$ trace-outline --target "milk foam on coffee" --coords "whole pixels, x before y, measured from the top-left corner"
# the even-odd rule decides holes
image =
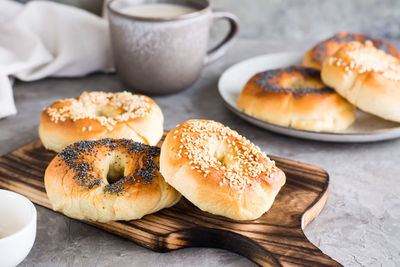
[[[163,4],[148,4],[135,6],[122,9],[121,12],[128,15],[132,15],[137,17],[154,18],[172,18],[177,17],[197,11],[196,9],[187,6],[175,4]]]

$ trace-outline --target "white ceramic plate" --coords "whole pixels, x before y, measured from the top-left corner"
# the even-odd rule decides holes
[[[237,98],[243,87],[250,78],[256,73],[270,69],[278,68],[301,63],[304,52],[285,52],[258,56],[233,65],[222,74],[218,82],[219,93],[229,109],[242,118],[262,128],[278,133],[295,137],[314,140],[334,142],[366,142],[386,140],[400,137],[400,124],[384,120],[377,117],[358,110],[356,112],[356,120],[346,131],[332,133],[326,132],[318,132],[301,130],[289,127],[285,127],[270,123],[264,121],[248,115],[239,110],[237,106]]]

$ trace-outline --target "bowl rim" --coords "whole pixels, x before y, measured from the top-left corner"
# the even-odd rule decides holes
[[[2,238],[0,238],[0,244],[6,243],[8,241],[24,234],[24,232],[28,231],[30,227],[36,223],[37,217],[37,212],[35,207],[31,201],[29,199],[22,195],[9,190],[1,189],[0,190],[0,195],[10,195],[15,197],[21,200],[27,205],[31,212],[31,217],[30,219],[22,228],[15,232]]]

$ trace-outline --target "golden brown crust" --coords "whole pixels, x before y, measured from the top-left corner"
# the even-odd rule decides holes
[[[141,95],[135,95],[125,92],[122,93],[84,92],[80,97],[73,99],[58,100],[48,108],[44,109],[41,115],[41,123],[39,127],[39,135],[44,146],[48,149],[59,152],[68,145],[81,140],[96,140],[104,138],[126,138],[147,144],[154,145],[161,139],[163,131],[163,116],[161,110],[158,106],[151,98]]]
[[[278,125],[313,131],[324,131],[333,132],[345,129],[352,124],[355,118],[354,111],[354,107],[330,88],[325,86],[319,78],[319,71],[311,68],[301,67],[291,67],[280,69],[272,70],[257,74],[252,77],[244,87],[238,99],[238,107],[244,112],[249,115]]]
[[[345,45],[332,56],[325,59],[323,65],[321,75],[324,82],[335,89],[342,96],[359,108],[365,111],[389,120],[400,122],[400,60],[382,51],[377,49],[368,41],[364,44],[357,42],[352,42]]]
[[[127,220],[138,219],[145,215],[173,205],[180,199],[180,194],[166,183],[158,169],[159,159],[159,148],[149,146],[124,139],[103,139],[96,141],[82,141],[69,146],[65,149],[52,160],[45,173],[45,186],[47,194],[54,210],[63,212],[67,216],[79,219],[86,219],[103,222],[114,220]],[[115,171],[120,171],[120,178]],[[121,178],[115,181],[111,179]]]
[[[234,131],[217,122],[204,120],[189,120],[169,132],[161,148],[160,165],[160,170],[166,180],[170,184],[195,205],[204,211],[238,220],[249,220],[258,218],[269,209],[273,202],[275,197],[285,182],[285,175],[271,160],[254,145]]]
[[[364,42],[368,40],[372,41],[373,45],[377,48],[386,52],[396,57],[400,57],[400,55],[396,48],[391,44],[389,42],[378,39],[372,38],[366,35],[362,34],[357,34],[341,32],[317,44],[311,49],[306,53],[303,59],[303,65],[309,67],[315,68],[321,71],[323,60],[327,57],[333,55],[342,45],[353,41]]]

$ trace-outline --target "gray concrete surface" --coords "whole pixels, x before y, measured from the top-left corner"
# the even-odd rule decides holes
[[[192,88],[179,94],[153,98],[161,107],[165,115],[165,128],[170,129],[185,120],[193,118],[202,118],[218,120],[248,137],[268,153],[316,165],[326,169],[331,177],[331,192],[326,206],[318,218],[304,230],[308,238],[326,253],[346,266],[400,266],[400,163],[400,140],[361,144],[338,144],[301,140],[270,133],[245,122],[226,109],[217,93],[217,81],[223,70],[237,61],[256,55],[275,51],[303,49],[310,45],[306,43],[289,43],[240,40],[224,58],[204,69],[201,77]],[[186,266],[190,265],[203,266],[252,266],[251,262],[233,253],[216,249],[196,248],[186,249],[164,254],[156,253],[140,247],[131,242],[70,219],[38,206],[38,229],[36,242],[30,254],[20,266]],[[28,83],[17,82],[14,91],[19,114],[0,120],[0,155],[36,138],[40,111],[47,105],[60,98],[76,96],[84,90],[95,90],[116,91],[124,88],[115,75],[95,74],[87,77],[72,79],[49,79]]]

